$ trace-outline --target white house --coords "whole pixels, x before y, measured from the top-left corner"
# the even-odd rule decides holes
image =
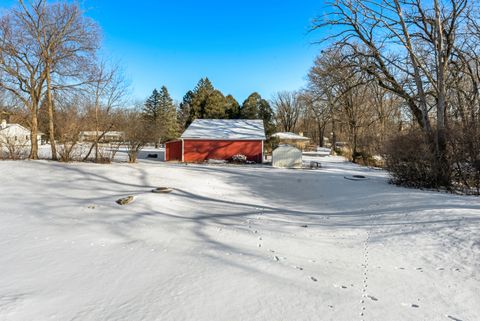
[[[102,132],[104,131],[81,131],[79,137],[80,142],[94,142],[96,139],[97,135],[100,136],[103,134],[101,141],[102,142],[120,142],[124,141],[125,135],[125,133],[121,131],[108,131],[104,133]]]
[[[0,127],[0,145],[5,144],[26,145],[30,145],[30,130],[18,124],[10,124],[5,121],[7,120],[2,120]],[[37,140],[40,145],[42,142],[42,135],[43,135],[40,131],[37,135]]]

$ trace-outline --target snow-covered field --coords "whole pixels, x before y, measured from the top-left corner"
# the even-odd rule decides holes
[[[480,200],[476,198],[400,188],[388,184],[384,171],[358,167],[333,157],[320,158],[324,168],[317,170],[283,170],[262,166],[242,167],[170,164],[144,160],[134,165],[119,163],[108,165],[78,163],[66,164],[44,161],[0,162],[0,320],[203,320],[207,321],[284,320],[480,320]],[[125,206],[116,205],[115,200],[126,195],[135,195],[135,202]],[[149,191],[158,186],[171,186],[175,190],[169,194],[154,194]],[[343,178],[357,174],[364,175],[369,179],[356,181]]]

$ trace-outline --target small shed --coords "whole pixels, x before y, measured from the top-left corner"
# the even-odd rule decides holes
[[[272,166],[279,168],[302,168],[302,152],[298,149],[292,146],[288,145],[281,145],[273,151],[272,156]]]
[[[284,144],[293,146],[301,150],[305,150],[309,143],[310,139],[310,138],[303,136],[303,133],[296,134],[291,132],[280,132],[273,134],[271,137],[278,139],[279,144],[283,145]]]
[[[197,119],[188,127],[179,140],[168,142],[166,144],[166,160],[169,161],[175,160],[185,162],[202,162],[210,159],[221,160],[230,160],[234,155],[241,154],[246,156],[249,161],[261,163],[263,159],[263,144],[266,137],[263,122],[262,120],[233,119]]]

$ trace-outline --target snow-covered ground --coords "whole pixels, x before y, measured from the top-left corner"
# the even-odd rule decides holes
[[[319,159],[324,167],[318,170],[297,170],[275,169],[265,166],[229,166],[169,164],[152,160],[133,165],[122,163],[103,165],[80,163],[65,164],[45,161],[0,162],[0,320],[230,320],[296,320],[480,320],[480,202],[478,198],[407,189],[389,185],[384,171],[358,167],[333,156]],[[115,200],[126,195],[135,195],[135,202],[125,206],[116,205]],[[171,186],[175,190],[169,194],[154,194],[149,191],[158,186]],[[347,180],[352,175],[365,175],[367,180]]]

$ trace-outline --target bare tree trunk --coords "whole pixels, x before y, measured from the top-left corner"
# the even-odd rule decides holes
[[[52,160],[58,160],[57,153],[55,138],[54,113],[53,101],[52,97],[51,88],[51,77],[50,68],[48,64],[47,63],[46,70],[46,80],[47,86],[46,90],[47,102],[49,122],[49,136],[51,147],[51,154]]]
[[[38,121],[37,114],[36,112],[32,112],[31,121],[31,149],[29,157],[29,159],[33,160],[37,160],[39,158],[38,155],[38,142],[37,138],[38,132]]]
[[[447,156],[447,142],[445,121],[446,101],[446,88],[445,84],[446,64],[447,57],[445,57],[443,26],[441,22],[440,11],[438,0],[434,1],[436,21],[435,22],[437,37],[437,83],[437,127],[435,143],[437,170],[437,182],[442,186],[450,186],[450,168]]]
[[[331,149],[332,147],[332,152],[336,151],[335,150],[336,140],[336,125],[335,118],[336,117],[332,116],[332,144]]]

